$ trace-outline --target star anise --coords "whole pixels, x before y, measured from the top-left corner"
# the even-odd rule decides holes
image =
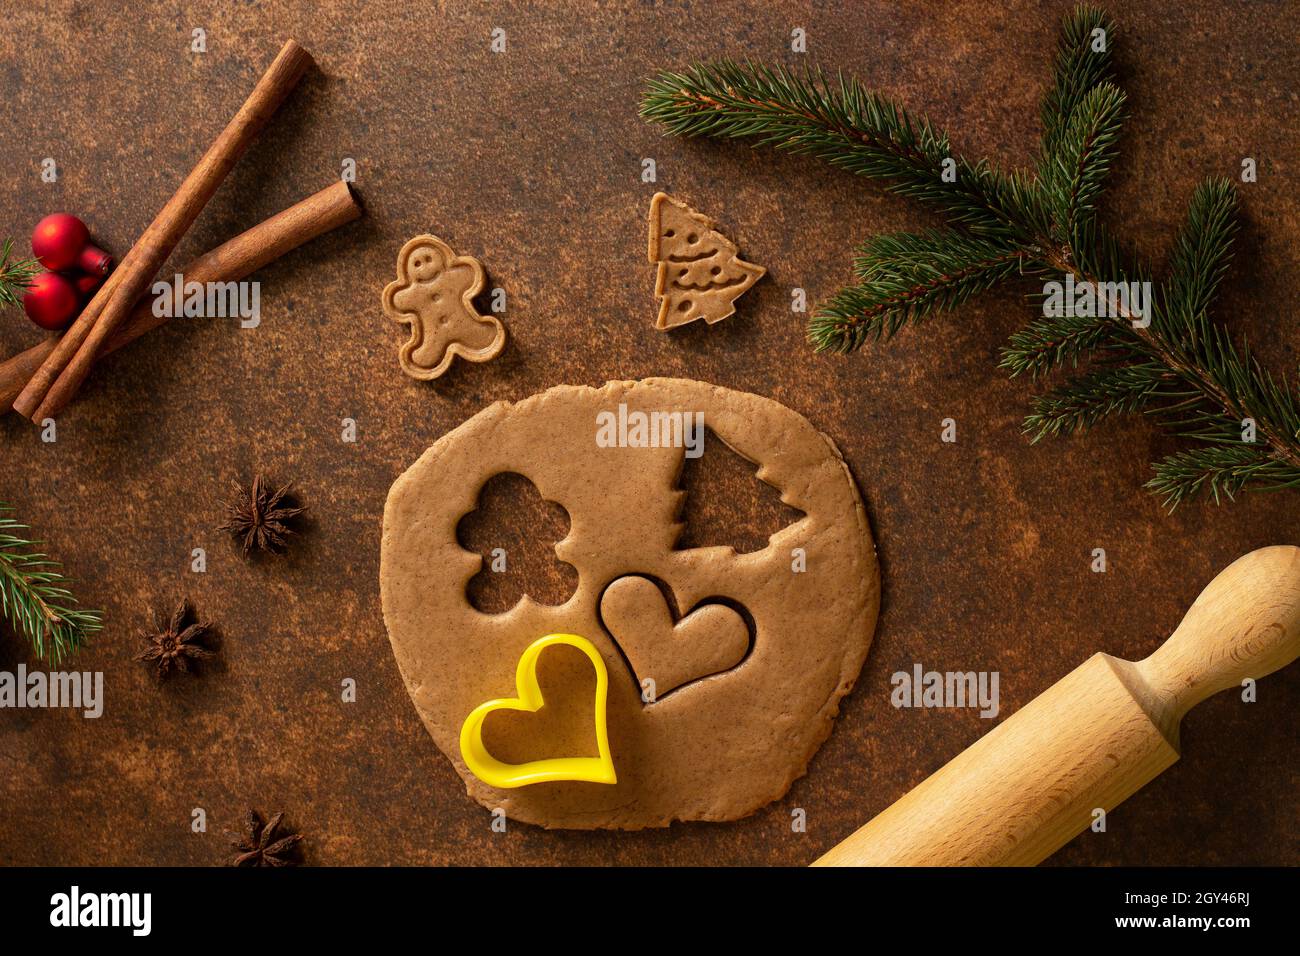
[[[193,672],[196,662],[214,657],[214,652],[203,643],[213,629],[210,623],[192,619],[193,612],[187,600],[182,600],[167,621],[155,610],[153,629],[142,634],[146,644],[145,650],[135,659],[155,664],[158,679],[166,678],[173,671]]]
[[[299,865],[298,846],[303,835],[288,831],[280,832],[284,811],[277,812],[265,824],[256,810],[249,810],[245,822],[246,836],[231,835],[231,846],[238,852],[230,864],[237,867],[282,867]]]
[[[304,512],[306,508],[289,505],[292,484],[287,484],[272,492],[263,477],[257,474],[253,479],[251,490],[237,484],[237,494],[227,505],[228,520],[219,528],[230,533],[241,542],[244,554],[248,555],[253,551],[279,553],[284,550],[288,537],[296,532],[288,523]]]

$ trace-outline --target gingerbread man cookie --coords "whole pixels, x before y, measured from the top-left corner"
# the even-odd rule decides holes
[[[397,279],[385,288],[382,301],[385,313],[397,322],[411,326],[411,336],[398,353],[401,367],[411,377],[422,380],[435,379],[447,371],[456,355],[474,362],[488,361],[500,353],[506,341],[506,331],[500,319],[479,314],[471,301],[484,287],[484,273],[481,264],[473,257],[456,254],[445,242],[431,235],[421,235],[410,240],[402,248],[397,259]]]

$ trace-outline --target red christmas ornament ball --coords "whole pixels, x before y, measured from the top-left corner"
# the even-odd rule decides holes
[[[33,278],[23,298],[24,309],[29,318],[40,327],[52,331],[58,331],[66,328],[80,311],[81,299],[74,282],[55,272],[43,272]]]
[[[85,224],[78,218],[66,213],[56,213],[47,216],[38,223],[32,234],[32,250],[34,255],[45,268],[54,271],[72,268],[89,242],[89,233]]]

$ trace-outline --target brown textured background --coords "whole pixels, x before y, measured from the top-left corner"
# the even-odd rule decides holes
[[[38,217],[60,208],[83,215],[104,246],[122,255],[242,100],[285,37],[298,38],[320,63],[209,206],[180,251],[187,258],[323,186],[354,156],[369,217],[263,270],[263,326],[248,332],[218,321],[177,323],[105,362],[61,422],[54,446],[11,414],[0,421],[0,489],[79,578],[82,599],[107,611],[108,630],[77,664],[106,673],[106,714],[96,722],[69,711],[0,711],[0,863],[214,863],[226,859],[222,833],[250,806],[287,809],[316,863],[807,863],[990,728],[974,711],[892,710],[888,675],[911,668],[999,670],[1005,716],[1098,649],[1134,659],[1152,651],[1213,573],[1250,548],[1297,541],[1299,492],[1249,495],[1233,506],[1194,503],[1169,516],[1141,489],[1149,460],[1171,446],[1143,421],[1111,422],[1088,438],[1028,447],[1018,432],[1028,388],[993,369],[999,345],[1026,313],[1006,290],[849,359],[813,356],[788,305],[795,285],[819,301],[849,279],[852,244],[877,231],[930,225],[929,215],[873,185],[805,160],[721,143],[667,141],[635,116],[641,79],[652,70],[719,54],[804,63],[788,50],[791,27],[808,29],[809,60],[850,70],[948,128],[960,150],[1018,165],[1029,161],[1062,3],[572,4],[171,4],[8,3],[0,43],[0,93],[9,105],[0,144],[0,232],[24,240]],[[519,824],[498,835],[426,735],[402,686],[383,629],[376,586],[380,517],[388,485],[434,439],[495,399],[518,399],[551,385],[677,374],[771,395],[806,415],[844,449],[867,500],[884,568],[884,604],[874,649],[832,737],[785,799],[742,822],[630,834],[550,833]],[[1260,182],[1241,188],[1246,225],[1219,311],[1275,371],[1293,371],[1297,356],[1297,49],[1287,4],[1110,3],[1123,31],[1119,56],[1132,111],[1107,213],[1140,250],[1160,260],[1197,179],[1258,159]],[[1296,863],[1300,828],[1299,667],[1261,681],[1258,704],[1220,694],[1184,721],[1184,760],[1111,815],[1109,833],[1083,835],[1053,859],[1072,864]],[[403,239],[429,229],[481,260],[509,297],[507,352],[488,366],[460,365],[432,387],[405,379],[396,366],[397,331],[377,302]],[[644,260],[644,213],[656,187],[676,193],[711,215],[768,274],[723,326],[654,333],[653,271]],[[297,480],[314,522],[287,561],[246,563],[215,529],[229,479],[258,467]],[[160,687],[132,656],[149,608],[189,595],[222,628],[223,664],[204,676]],[[15,311],[0,316],[0,354],[32,343],[35,330]],[[22,641],[0,635],[0,668],[28,659]],[[940,419],[959,420],[958,444],[939,443]],[[187,571],[191,548],[208,548],[207,574]],[[508,53],[489,53],[491,27],[508,29]],[[1107,549],[1110,572],[1089,573],[1091,548]],[[191,28],[207,29],[208,53],[188,53]],[[60,181],[40,183],[38,162],[56,157]],[[658,184],[640,182],[640,158],[657,158]],[[193,807],[207,808],[209,833],[189,832]],[[358,680],[358,703],[339,702],[342,678]],[[807,809],[808,833],[789,832],[793,807]],[[343,417],[358,422],[357,444],[339,441]]]

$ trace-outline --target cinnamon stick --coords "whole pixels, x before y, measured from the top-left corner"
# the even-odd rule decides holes
[[[104,284],[24,388],[12,406],[23,415],[37,421],[56,415],[73,398],[108,338],[116,332],[170,254],[252,140],[258,134],[312,62],[310,55],[294,41],[289,39],[243,105],[115,270],[119,281]]]
[[[362,215],[362,210],[348,185],[340,181],[295,204],[208,252],[180,270],[186,280],[200,283],[238,281],[295,248]],[[34,373],[55,349],[59,340],[52,337],[0,363],[0,408],[7,409]],[[104,343],[103,354],[114,351],[167,322],[168,316],[155,316],[151,298],[144,298],[135,307],[121,327]]]

